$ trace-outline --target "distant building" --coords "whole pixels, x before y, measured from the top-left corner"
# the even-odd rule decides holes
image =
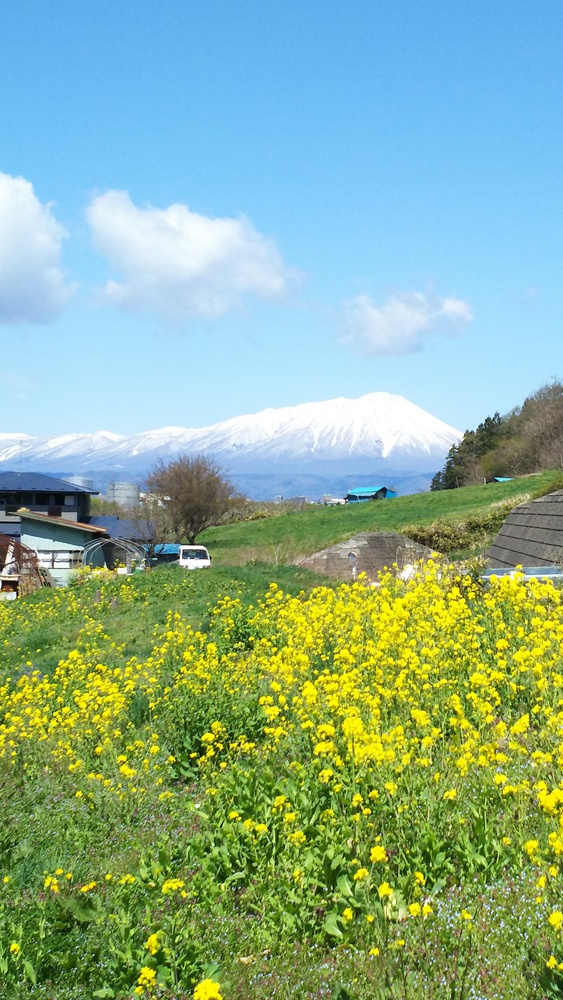
[[[94,492],[94,483],[92,479],[84,476],[77,475],[77,476],[64,477],[64,482],[66,482],[73,485],[80,486],[93,492]]]
[[[108,485],[106,495],[108,500],[113,501],[121,507],[125,509],[131,509],[139,506],[140,492],[138,484],[127,482],[113,482]]]
[[[397,492],[385,486],[380,485],[371,487],[361,487],[349,490],[344,499],[347,503],[368,500],[377,500],[387,498],[393,498],[397,496]]]

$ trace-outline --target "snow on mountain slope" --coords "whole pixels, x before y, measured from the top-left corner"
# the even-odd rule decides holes
[[[264,465],[289,468],[306,463],[309,469],[339,463],[348,468],[368,465],[373,470],[386,468],[407,473],[439,469],[451,445],[460,439],[460,433],[401,396],[378,392],[353,400],[342,398],[278,409],[266,409],[256,414],[241,416],[201,429],[169,427],[125,437],[104,431],[93,434],[69,434],[50,439],[32,438],[26,435],[0,434],[0,466],[76,472],[113,469],[120,474],[145,473],[158,457],[167,458],[180,453],[208,453],[232,470],[264,469]]]
[[[68,434],[47,439],[35,438],[26,435],[0,434],[0,463],[21,463],[22,467],[30,468],[30,462],[35,464],[43,459],[48,463],[57,462],[63,465],[77,457],[81,464],[115,445],[122,437],[111,432],[101,431],[93,434]]]
[[[356,456],[371,456],[387,459],[400,449],[431,455],[448,451],[452,443],[460,438],[461,434],[402,397],[385,393],[373,393],[356,400],[341,398],[319,403],[308,403],[289,408],[266,410],[254,415],[240,417],[194,432],[193,443],[201,449],[219,453],[233,450],[272,459],[291,457],[331,460]]]

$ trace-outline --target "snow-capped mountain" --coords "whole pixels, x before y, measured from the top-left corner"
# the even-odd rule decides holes
[[[401,478],[423,475],[427,478],[440,468],[451,445],[460,439],[460,433],[401,396],[378,392],[353,400],[342,398],[278,409],[267,409],[255,414],[238,417],[201,429],[170,427],[124,437],[104,430],[94,434],[70,434],[53,438],[34,438],[24,434],[0,434],[0,467],[72,474],[87,473],[95,479],[143,477],[158,458],[168,458],[181,453],[204,453],[215,458],[234,479],[315,476],[323,479],[371,475]]]

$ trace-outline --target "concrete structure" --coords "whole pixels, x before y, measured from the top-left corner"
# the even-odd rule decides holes
[[[400,570],[420,560],[426,560],[434,554],[430,549],[398,533],[384,532],[362,532],[342,542],[297,561],[298,565],[327,576],[345,581],[353,580],[361,573],[365,573],[369,579],[375,579],[379,572],[396,564]]]
[[[82,566],[82,559],[85,545],[95,537],[108,537],[107,532],[102,528],[61,518],[20,510],[21,526],[21,543],[36,552],[39,566],[48,570],[55,583],[62,587],[68,584],[71,574]],[[106,562],[101,548],[92,565],[104,566]]]
[[[504,522],[501,529],[491,547],[486,554],[489,567],[540,566],[551,566],[563,564],[563,490],[559,490],[532,501],[521,504],[513,509]]]

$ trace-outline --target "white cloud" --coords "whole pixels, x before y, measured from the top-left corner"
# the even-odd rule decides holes
[[[258,232],[247,218],[211,218],[192,212],[185,204],[175,204],[163,210],[149,206],[140,208],[133,204],[127,192],[114,190],[94,198],[87,211],[96,247],[119,272],[122,282],[108,281],[101,291],[102,302],[134,312],[150,311],[172,322],[194,317],[212,320],[239,306],[245,294],[266,298],[277,298],[287,290],[288,272],[274,243]]]
[[[66,232],[54,218],[50,206],[41,204],[34,192],[32,184],[23,178],[0,173],[0,323],[41,323],[55,318],[65,305],[73,289],[65,285],[60,263],[61,244]]]
[[[435,295],[418,292],[392,294],[381,307],[376,306],[369,295],[363,294],[346,301],[343,306],[344,342],[357,346],[364,354],[399,354],[417,351],[422,348],[424,338],[433,333],[454,333],[472,321],[473,315],[468,302],[455,298],[440,298]]]

